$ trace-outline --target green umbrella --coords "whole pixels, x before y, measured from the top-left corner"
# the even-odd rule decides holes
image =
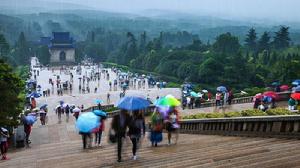
[[[159,99],[159,100],[156,101],[155,105],[158,106],[170,106],[174,107],[175,106],[179,106],[180,104],[180,103],[176,98],[171,95],[168,95],[164,97]]]

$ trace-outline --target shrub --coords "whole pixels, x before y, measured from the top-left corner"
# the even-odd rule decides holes
[[[166,86],[168,88],[179,88],[182,86],[180,84],[172,82],[168,82]]]
[[[243,115],[239,112],[225,112],[224,115],[226,117],[230,117],[228,118],[233,117],[240,117]]]
[[[277,108],[275,109],[270,109],[265,112],[269,115],[289,115],[294,114],[287,109],[283,108]]]
[[[224,118],[224,114],[222,113],[207,113],[206,116],[206,118]]]
[[[256,109],[252,109],[250,110],[244,110],[241,112],[242,116],[263,116],[268,115],[266,113],[260,110]]]

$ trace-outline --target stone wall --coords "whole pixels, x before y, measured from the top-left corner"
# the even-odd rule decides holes
[[[75,49],[50,49],[49,51],[51,55],[50,59],[50,63],[52,64],[59,63],[65,64],[65,63],[69,64],[67,63],[75,63]],[[60,54],[63,50],[64,51],[66,55],[66,60],[64,61],[60,61]]]

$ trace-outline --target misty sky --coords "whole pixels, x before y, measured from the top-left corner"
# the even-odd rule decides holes
[[[172,10],[181,12],[199,14],[204,15],[221,16],[227,18],[248,18],[265,19],[281,21],[294,21],[299,22],[300,14],[300,0],[39,0],[42,1],[49,1],[66,2],[71,3],[78,4],[91,7],[91,8],[117,12],[132,12],[136,13],[142,11],[146,9],[157,9]],[[23,2],[27,0],[11,0],[14,1]]]

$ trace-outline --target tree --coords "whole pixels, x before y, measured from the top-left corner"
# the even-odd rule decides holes
[[[146,48],[146,36],[147,36],[145,31],[141,34],[140,41],[139,50],[142,52],[144,52]]]
[[[247,50],[254,52],[256,51],[257,44],[256,43],[257,38],[256,34],[257,35],[254,28],[252,28],[247,32],[249,33],[245,36],[247,36],[245,40],[246,44],[245,42],[245,46],[249,49]]]
[[[3,126],[15,126],[18,124],[17,120],[23,108],[23,101],[20,97],[20,93],[22,92],[24,88],[24,84],[22,80],[15,74],[10,66],[2,60],[0,58],[0,96],[0,101],[2,105],[0,107],[0,125]]]
[[[49,64],[50,62],[50,56],[52,55],[50,55],[48,46],[40,46],[37,48],[36,55],[41,63],[45,65]]]
[[[240,48],[240,46],[239,41],[237,37],[230,35],[232,34],[228,32],[228,33],[223,34],[219,35],[216,39],[216,41],[213,45],[213,50],[216,52],[227,54],[236,54]]]
[[[13,54],[14,57],[17,64],[20,65],[25,65],[29,63],[30,59],[30,54],[29,47],[24,34],[25,33],[21,32],[15,48],[15,50]]]
[[[9,51],[9,47],[10,49],[9,45],[6,40],[3,34],[0,34],[0,57],[7,56],[7,55]]]
[[[258,42],[258,51],[260,52],[264,50],[269,50],[270,48],[270,37],[268,32],[264,32]]]
[[[288,32],[289,28],[290,27],[281,26],[279,31],[275,32],[275,36],[274,38],[273,45],[275,49],[284,49],[288,47],[289,47],[290,43],[289,30]]]

